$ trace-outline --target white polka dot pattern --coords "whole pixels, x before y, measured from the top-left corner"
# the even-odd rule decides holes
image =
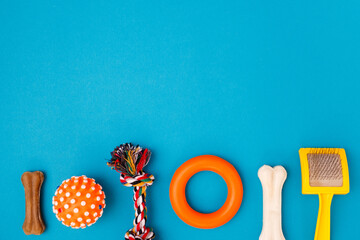
[[[94,179],[83,176],[78,177],[73,177],[64,181],[55,192],[52,202],[53,204],[53,211],[56,215],[57,219],[65,225],[76,229],[83,228],[93,225],[103,213],[103,208],[105,208],[105,195],[100,185],[95,183]]]

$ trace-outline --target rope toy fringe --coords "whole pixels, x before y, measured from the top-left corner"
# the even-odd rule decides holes
[[[147,219],[146,196],[146,192],[147,186],[151,186],[155,178],[153,175],[145,173],[143,169],[149,162],[151,154],[150,150],[141,148],[139,145],[135,146],[130,143],[125,143],[115,148],[111,153],[112,159],[106,164],[120,173],[120,182],[125,186],[130,187],[134,187],[133,191],[134,195],[133,197],[135,213],[135,218],[133,222],[134,227],[125,234],[125,240],[142,240],[153,239],[155,238],[155,234],[152,229],[145,226]]]

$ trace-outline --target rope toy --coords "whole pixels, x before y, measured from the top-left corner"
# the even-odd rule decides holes
[[[111,153],[112,159],[106,164],[120,173],[120,181],[124,186],[133,187],[134,196],[133,197],[135,213],[135,218],[133,222],[134,227],[129,230],[125,235],[125,240],[141,240],[154,239],[155,235],[152,229],[145,226],[147,219],[146,196],[146,191],[147,187],[152,185],[155,178],[153,175],[145,173],[143,169],[149,162],[151,154],[150,150],[139,146],[135,146],[130,143],[125,143],[115,148]]]

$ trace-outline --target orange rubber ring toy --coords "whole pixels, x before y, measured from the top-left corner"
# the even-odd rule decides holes
[[[170,188],[170,201],[175,212],[179,218],[189,225],[197,228],[208,229],[215,228],[223,225],[232,219],[235,215],[240,207],[243,196],[243,187],[241,179],[238,173],[232,164],[219,157],[211,155],[201,155],[203,156],[198,156],[187,161],[177,169],[171,181]],[[227,198],[223,206],[215,212],[206,214],[195,211],[189,205],[186,199],[185,192],[186,185],[188,181],[192,176],[201,171],[211,171],[218,174],[225,180],[228,190]]]

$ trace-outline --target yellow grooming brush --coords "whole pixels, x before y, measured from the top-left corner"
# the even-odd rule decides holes
[[[319,209],[315,236],[314,240],[330,240],[330,216],[331,202],[334,194],[345,194],[349,193],[349,177],[348,166],[345,151],[344,149],[336,148],[301,148],[299,151],[302,175],[302,194],[319,194]]]

